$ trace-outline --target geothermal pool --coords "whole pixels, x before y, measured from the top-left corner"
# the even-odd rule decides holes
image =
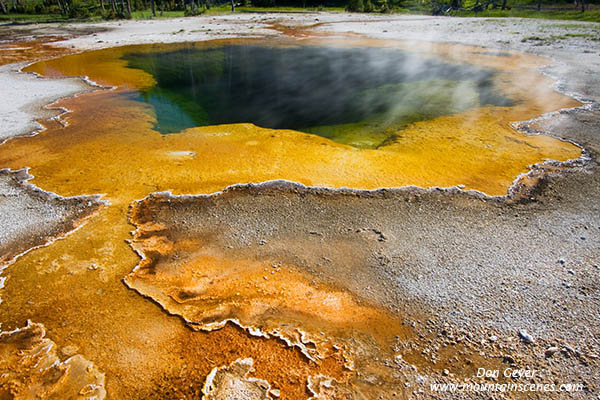
[[[62,119],[73,124],[61,132],[61,138],[68,138],[70,146],[60,150],[77,170],[96,170],[90,177],[93,181],[107,175],[119,181],[118,173],[105,164],[115,164],[133,178],[134,170],[152,170],[169,182],[178,166],[196,173],[182,193],[211,193],[233,184],[285,179],[312,186],[368,189],[413,185],[421,187],[448,187],[460,185],[492,195],[505,195],[517,177],[532,165],[549,159],[563,161],[580,156],[579,147],[544,135],[526,135],[516,131],[509,124],[578,103],[551,90],[551,83],[533,69],[543,61],[527,56],[488,53],[466,47],[454,52],[447,46],[425,46],[344,40],[311,43],[244,41],[237,40],[190,44],[134,46],[95,51],[44,61],[25,69],[46,76],[85,76],[99,84],[116,88],[62,101],[60,105],[75,111]],[[94,183],[94,192],[108,193],[131,182],[117,182],[108,186]],[[46,134],[47,146],[61,145]],[[90,146],[83,160],[80,146]],[[165,186],[179,193],[178,185]],[[45,162],[36,155],[34,163]]]
[[[133,50],[122,57],[127,62],[127,66],[150,74],[156,83],[140,91],[138,99],[153,106],[157,121],[153,128],[162,133],[175,133],[198,126],[247,123],[270,129],[290,129],[311,133],[358,148],[374,148],[393,143],[400,130],[412,123],[461,112],[483,106],[512,106],[513,101],[501,95],[493,83],[493,72],[467,65],[452,64],[433,59],[427,59],[401,49],[368,47],[343,48],[315,46],[271,46],[255,44],[226,44],[221,47],[205,49],[189,46],[175,51],[137,52]]]
[[[518,54],[500,54],[463,46],[346,39],[293,42],[242,40],[184,44],[134,46],[86,52],[35,63],[24,69],[48,77],[83,76],[103,88],[57,102],[55,106],[71,110],[58,120],[43,121],[47,129],[36,136],[11,140],[0,147],[0,167],[16,169],[28,166],[37,187],[65,196],[102,193],[108,203],[78,230],[51,245],[26,254],[8,268],[0,315],[4,327],[17,328],[25,318],[43,324],[58,346],[74,346],[107,375],[107,387],[118,399],[133,390],[159,397],[171,395],[182,388],[196,394],[212,368],[230,365],[242,375],[248,365],[234,360],[252,356],[257,375],[282,391],[284,398],[304,398],[307,382],[317,391],[327,387],[327,377],[336,377],[340,392],[390,394],[403,378],[388,363],[405,341],[404,359],[423,368],[439,369],[468,350],[458,345],[435,364],[423,357],[413,329],[380,298],[363,295],[362,287],[382,281],[364,266],[369,255],[360,253],[367,243],[381,244],[397,240],[372,227],[328,232],[323,220],[337,223],[335,211],[323,198],[331,196],[342,202],[363,201],[345,191],[338,199],[331,191],[301,202],[293,190],[239,188],[211,196],[179,196],[212,194],[233,185],[282,179],[320,188],[378,189],[415,185],[423,188],[456,186],[504,197],[519,175],[545,160],[565,161],[581,156],[580,147],[546,135],[525,135],[509,124],[579,104],[553,91],[551,82],[535,70],[547,60]],[[286,230],[294,221],[292,210],[299,210],[308,203],[317,228],[301,233]],[[467,353],[480,366],[495,363]],[[259,223],[263,237],[246,229]],[[146,195],[167,190],[173,195]]]

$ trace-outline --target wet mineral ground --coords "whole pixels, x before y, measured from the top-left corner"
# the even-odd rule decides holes
[[[597,398],[600,390],[600,286],[600,185],[596,161],[600,129],[598,45],[580,35],[534,47],[512,32],[581,30],[595,34],[597,25],[508,20],[266,14],[112,24],[35,27],[0,27],[2,35],[16,38],[2,43],[0,82],[5,82],[0,152],[0,280],[0,398],[105,398],[308,399],[483,398],[475,389],[453,392],[437,384],[520,385],[521,389],[485,394],[491,398]],[[190,101],[167,92],[158,73],[168,67],[147,54],[259,44],[271,48],[392,48],[411,52],[432,62],[491,71],[491,84],[510,102],[482,101],[412,121],[385,125],[385,140],[356,140],[358,128],[378,133],[389,112],[381,96],[407,96],[406,86],[360,89],[387,112],[362,123],[342,115],[327,128],[289,129],[230,120],[200,124],[203,110],[193,109],[193,126],[164,135],[157,109],[165,104],[190,113]],[[200,41],[218,39],[209,43],[114,47],[123,44]],[[231,56],[216,52],[206,69],[212,71]],[[449,99],[476,93],[463,84]],[[309,120],[319,111],[308,109],[293,121]],[[44,129],[31,134],[36,117]],[[412,42],[415,28],[426,41]],[[19,94],[19,83],[32,89]],[[17,110],[27,117],[10,118]],[[85,76],[87,84],[70,77]],[[47,109],[39,108],[61,97]]]

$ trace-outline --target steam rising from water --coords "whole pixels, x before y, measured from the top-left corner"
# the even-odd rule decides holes
[[[513,105],[511,100],[496,93],[492,82],[493,72],[472,66],[453,64],[421,57],[403,50],[388,48],[342,48],[307,46],[297,47],[270,47],[259,45],[235,44],[209,49],[186,47],[174,51],[131,53],[124,55],[130,67],[150,73],[158,84],[142,92],[138,99],[153,105],[157,117],[156,129],[163,133],[172,133],[196,126],[250,122],[265,128],[302,130],[358,147],[377,147],[393,140],[398,130],[411,123],[460,112],[485,105]]]
[[[134,88],[142,88],[146,96],[165,97],[166,105],[192,120],[199,105],[163,88],[149,89],[154,83],[151,75],[139,69],[124,68],[123,53],[132,53],[132,48],[112,48],[44,61],[27,68],[46,75],[86,75],[99,84],[120,86],[117,90],[95,92],[59,102],[72,111],[67,127],[50,126],[46,134],[2,145],[1,164],[16,169],[28,164],[40,187],[62,194],[106,193],[112,204],[82,231],[20,259],[11,269],[1,316],[11,323],[29,313],[38,316],[59,339],[72,334],[82,343],[95,339],[85,350],[108,375],[122,378],[111,390],[120,390],[128,384],[142,389],[153,383],[151,376],[166,376],[186,364],[203,379],[213,366],[228,366],[232,360],[253,355],[258,369],[268,365],[266,376],[272,384],[287,383],[287,394],[307,379],[304,364],[273,341],[260,340],[260,348],[249,345],[258,341],[224,330],[207,335],[192,335],[161,315],[152,315],[145,302],[119,292],[121,277],[138,261],[125,243],[132,228],[125,219],[131,202],[153,191],[171,190],[175,193],[212,193],[235,183],[287,179],[308,185],[359,188],[392,187],[414,184],[425,187],[461,185],[501,196],[517,175],[547,158],[563,160],[579,156],[579,148],[543,135],[529,136],[510,129],[508,123],[566,107],[571,101],[552,92],[549,84],[532,71],[533,61],[518,57],[497,61],[493,55],[477,55],[458,46],[431,47],[444,56],[455,56],[462,62],[476,62],[480,69],[430,61],[428,57],[396,65],[380,54],[400,54],[399,50],[372,50],[377,57],[357,57],[353,65],[339,55],[364,49],[310,49],[321,56],[339,59],[314,78],[329,74],[339,91],[350,94],[349,84],[335,74],[363,79],[367,72],[398,68],[411,79],[376,85],[371,80],[347,99],[357,112],[318,130],[357,146],[376,146],[390,136],[397,142],[381,151],[360,151],[296,131],[268,130],[247,124],[201,127],[175,135],[161,136],[151,129],[155,119],[146,103],[131,100]],[[312,307],[309,318],[296,319],[296,325],[324,340],[355,326],[380,330],[382,324],[367,320],[366,307],[354,301],[367,293],[350,287],[350,292],[335,291],[322,302],[326,287],[316,278],[348,276],[364,289],[366,280],[347,267],[369,255],[365,243],[382,246],[384,238],[372,230],[352,229],[347,232],[359,238],[344,242],[318,235],[324,215],[339,217],[340,204],[331,199],[334,213],[302,211],[306,200],[296,193],[285,196],[278,192],[261,208],[256,202],[266,196],[248,196],[249,210],[274,237],[255,237],[253,249],[263,260],[248,256],[249,247],[239,245],[240,253],[232,255],[231,241],[237,237],[243,245],[259,233],[241,217],[239,198],[216,202],[212,196],[176,209],[176,201],[164,200],[164,212],[172,212],[173,223],[161,226],[151,213],[138,232],[148,234],[134,244],[163,246],[157,250],[149,246],[146,260],[160,261],[135,270],[126,281],[181,316],[204,317],[207,311],[226,310],[230,315],[213,313],[212,321],[247,316],[240,311],[261,311],[259,305],[285,300],[251,317],[276,315],[290,319]],[[469,107],[493,93],[492,80],[519,103],[514,107],[486,107],[411,125],[399,137],[373,133],[373,121],[384,127],[395,122],[399,111],[414,103],[419,112],[434,104]],[[336,360],[325,359],[314,379],[310,379],[310,390],[321,395],[329,389],[345,391]],[[186,73],[196,81],[207,78],[172,55],[168,66],[142,54],[137,62],[147,61],[148,72],[164,68]],[[291,257],[297,254],[314,258],[303,271],[291,261],[281,266],[263,258],[266,248]],[[213,64],[220,83],[228,66],[223,47],[210,50],[203,44],[193,61],[202,65],[209,52],[222,55]],[[217,243],[219,229],[209,229],[192,236],[190,222],[196,220],[211,228],[210,219],[239,232]],[[328,118],[338,93],[310,82],[326,103],[321,107],[305,105]],[[284,75],[303,94],[314,96],[298,76]],[[446,65],[445,75],[435,76],[425,73],[425,65]],[[266,106],[276,109],[278,98],[259,91],[257,101],[264,95]],[[264,222],[276,210],[283,211],[281,224]],[[279,62],[267,74],[266,83],[287,66]],[[304,104],[284,90],[283,104]],[[483,68],[503,68],[501,81]],[[164,45],[163,52],[173,54],[185,46]],[[317,282],[311,299],[300,288],[312,288],[313,276]],[[323,321],[331,334],[323,335],[315,322]],[[127,342],[126,353],[106,351]],[[267,67],[247,56],[246,61],[260,70]],[[219,213],[205,210],[205,204],[223,207]],[[381,283],[370,267],[363,275]],[[233,104],[224,93],[225,105],[247,106],[241,100]],[[336,256],[319,257],[323,249],[332,249]],[[301,211],[300,218],[290,218],[289,209]],[[239,78],[239,69],[230,82],[253,82]],[[362,374],[376,364],[355,367]],[[313,274],[314,266],[323,266],[325,273]],[[198,212],[194,219],[189,210],[194,203]],[[361,104],[374,114],[363,116]],[[208,110],[220,97],[205,102]],[[366,347],[351,346],[356,355]],[[344,313],[332,305],[346,304]],[[362,208],[365,219],[373,209]],[[168,385],[181,384],[180,375]],[[243,109],[227,110],[232,117]],[[290,206],[290,199],[299,199],[297,206]],[[363,74],[345,71],[351,66]],[[56,312],[56,300],[65,305]],[[336,320],[344,325],[334,332]],[[287,379],[304,370],[295,381]],[[403,342],[408,350],[416,342]],[[145,45],[134,52],[147,53]],[[173,241],[162,240],[173,232]],[[156,110],[161,119],[168,113]],[[87,267],[101,264],[98,271]],[[144,275],[153,268],[159,273]],[[480,72],[482,80],[471,79]],[[380,101],[384,111],[375,110]],[[305,221],[303,226],[288,221]],[[287,242],[280,238],[289,231]],[[278,48],[270,52],[295,50]],[[141,361],[131,368],[132,359]],[[216,242],[210,248],[207,238]]]

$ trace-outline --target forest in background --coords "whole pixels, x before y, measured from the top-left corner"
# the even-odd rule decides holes
[[[231,12],[284,12],[322,11],[337,12],[393,13],[464,16],[507,17],[524,17],[589,21],[600,22],[600,0],[0,0],[0,22],[55,22],[67,20],[77,20],[90,21],[106,19],[135,19],[190,16],[204,14],[217,14]]]

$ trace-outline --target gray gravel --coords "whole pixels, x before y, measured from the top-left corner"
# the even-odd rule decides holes
[[[85,196],[65,198],[41,190],[25,182],[31,177],[25,170],[14,171],[4,169],[0,171],[0,269],[22,254],[36,247],[44,245],[74,229],[80,224],[82,219],[94,213],[103,203],[98,196]]]

